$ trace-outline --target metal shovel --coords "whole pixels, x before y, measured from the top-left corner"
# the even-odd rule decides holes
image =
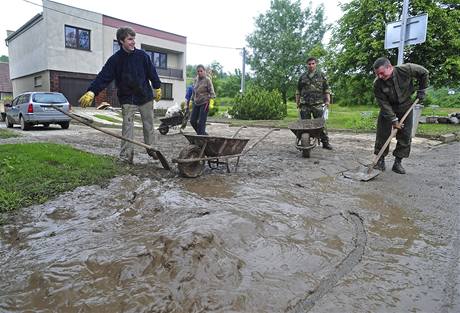
[[[62,109],[54,105],[49,105],[56,110],[66,115],[75,120],[92,128],[114,137],[124,140],[142,147],[154,152],[165,170],[172,170],[168,162],[161,152],[153,147],[141,142],[136,141],[132,139],[124,137],[118,134],[101,128],[91,124],[91,122],[84,118],[80,116],[75,115],[75,114],[63,111]]]
[[[387,140],[376,156],[375,154],[371,164],[367,167],[359,168],[353,171],[347,171],[343,173],[344,177],[360,181],[368,181],[379,175],[382,172],[373,168],[377,163],[380,158],[391,141],[396,135],[398,130],[397,128],[393,128],[391,133]],[[420,99],[416,99],[411,106],[406,112],[400,121],[400,124],[402,124],[418,102]]]

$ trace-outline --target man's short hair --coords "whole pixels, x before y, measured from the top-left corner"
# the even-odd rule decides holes
[[[307,64],[308,63],[311,61],[315,61],[315,63],[318,63],[317,58],[313,57],[309,57],[307,60]]]
[[[117,30],[116,37],[119,44],[120,46],[121,44],[121,42],[125,40],[126,37],[131,36],[135,37],[136,35],[135,31],[130,27],[122,27]]]
[[[391,63],[386,57],[380,57],[374,62],[373,66],[374,70],[376,70],[382,66],[387,67],[392,64]]]

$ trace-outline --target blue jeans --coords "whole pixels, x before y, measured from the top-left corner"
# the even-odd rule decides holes
[[[194,103],[190,119],[190,122],[192,126],[198,135],[207,135],[206,130],[206,123],[208,111],[208,104],[196,105]]]

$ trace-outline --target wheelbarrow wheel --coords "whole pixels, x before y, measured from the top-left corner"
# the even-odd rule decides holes
[[[310,147],[310,134],[308,133],[303,133],[301,136],[301,146],[303,147],[302,152],[302,157],[306,158],[310,158],[310,153],[311,149],[305,147]]]
[[[160,134],[165,135],[169,132],[169,127],[167,125],[163,125],[163,124],[159,126],[159,130]]]
[[[204,161],[195,161],[197,162],[178,163],[178,169],[181,176],[189,178],[195,178],[201,175],[204,167]],[[194,145],[189,145],[182,149],[179,155],[179,159],[186,159],[199,158],[201,150],[200,146]]]

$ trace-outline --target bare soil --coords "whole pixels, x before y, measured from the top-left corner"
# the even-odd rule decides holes
[[[238,172],[227,173],[225,169],[206,169],[202,176],[194,179],[180,178],[176,169],[172,172],[165,171],[140,148],[136,148],[135,165],[126,169],[126,174],[115,178],[106,186],[82,186],[44,204],[25,208],[12,215],[0,229],[0,312],[327,312],[460,312],[460,220],[459,205],[460,143],[445,144],[420,138],[414,138],[410,158],[402,162],[408,174],[400,175],[388,170],[369,182],[359,182],[345,178],[341,173],[371,162],[374,139],[372,134],[330,133],[333,152],[318,147],[312,150],[310,158],[303,158],[294,146],[295,137],[291,131],[285,129],[273,133],[240,160]],[[120,140],[73,123],[68,130],[35,128],[23,134],[20,138],[2,139],[0,144],[43,141],[64,143],[89,152],[117,156]],[[176,129],[164,136],[157,135],[157,146],[170,161],[189,143]],[[213,124],[207,128],[211,136],[231,136],[236,129],[223,124]],[[266,132],[265,128],[246,128],[237,136],[251,139],[249,145]],[[388,157],[387,167],[391,169],[392,157]],[[141,141],[141,131],[137,129],[136,138]]]

